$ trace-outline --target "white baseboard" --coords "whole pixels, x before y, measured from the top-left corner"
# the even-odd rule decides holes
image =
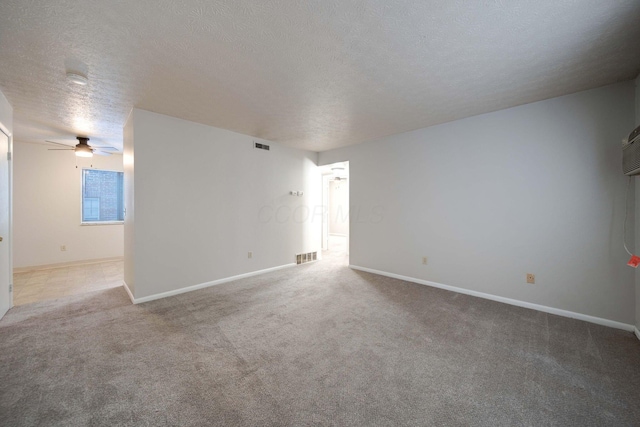
[[[384,276],[406,281],[433,287],[495,301],[548,313],[565,317],[581,320],[592,323],[632,332],[634,331],[640,340],[640,334],[637,328],[633,325],[579,313],[522,301],[457,287],[442,284],[421,279],[414,278],[358,266],[354,265],[349,265],[351,269],[363,271]]]
[[[637,338],[640,340],[640,330],[636,327],[635,326],[635,331],[634,331]]]
[[[134,304],[138,304],[164,298],[201,289],[241,279],[259,275],[295,266],[298,264],[292,263],[283,265],[233,276],[199,284],[165,292],[139,298],[135,298],[126,284],[124,282],[124,286],[131,299]]]
[[[125,281],[123,279],[123,286],[127,293],[130,299],[133,304],[136,304],[135,299],[129,287]]]
[[[51,264],[32,266],[14,268],[12,273],[20,273],[60,268],[77,266],[94,264],[110,262],[118,261],[122,261],[124,259],[123,255],[118,257],[100,258],[98,259],[82,260]]]

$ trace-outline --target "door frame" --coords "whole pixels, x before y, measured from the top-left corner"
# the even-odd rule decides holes
[[[9,155],[7,159],[8,173],[7,179],[8,191],[8,233],[7,237],[8,251],[8,258],[9,292],[9,310],[13,307],[14,294],[13,271],[13,200],[13,135],[5,125],[0,121],[0,132],[7,136],[8,140],[8,144],[7,151]],[[2,318],[5,313],[0,313],[0,318]]]
[[[329,250],[328,243],[330,233],[329,226],[329,222],[330,208],[329,204],[330,182],[334,177],[333,173],[323,172],[321,176],[322,178],[322,228],[321,241],[322,251]],[[345,167],[347,171],[347,180],[346,184],[349,189],[349,202],[347,207],[349,218],[348,220],[349,230],[346,236],[346,254],[349,255],[350,251],[351,218],[351,209],[350,176],[349,161],[347,160],[324,165],[323,164],[322,168],[330,167],[336,165],[340,165]]]
[[[329,207],[328,203],[329,197],[329,181],[332,176],[325,174],[322,177],[322,238],[322,249],[323,251],[328,249],[329,225],[329,213],[328,211]]]

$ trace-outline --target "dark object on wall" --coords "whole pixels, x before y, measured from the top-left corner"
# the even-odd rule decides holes
[[[632,131],[627,139],[623,141],[623,171],[625,175],[631,176],[640,175],[640,125]]]

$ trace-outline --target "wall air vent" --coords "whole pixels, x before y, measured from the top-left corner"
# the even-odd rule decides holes
[[[317,252],[308,252],[310,253],[305,253],[296,255],[296,264],[301,264],[310,262],[318,260],[317,259]]]
[[[640,175],[640,125],[631,132],[628,138],[623,141],[623,170],[624,174],[629,176]]]
[[[254,146],[256,149],[260,149],[269,151],[270,149],[269,145],[264,144],[260,143],[254,142]]]

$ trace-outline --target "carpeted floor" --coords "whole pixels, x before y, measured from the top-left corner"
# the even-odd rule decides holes
[[[13,304],[16,306],[66,297],[72,295],[84,294],[88,292],[122,286],[124,265],[123,260],[111,260],[99,262],[92,262],[84,264],[53,268],[36,269],[14,273],[13,278]]]
[[[13,308],[0,323],[0,426],[423,426],[428,425],[473,426],[640,426],[640,342],[631,333],[347,269],[341,257],[321,261],[136,306],[131,305],[122,287]]]

